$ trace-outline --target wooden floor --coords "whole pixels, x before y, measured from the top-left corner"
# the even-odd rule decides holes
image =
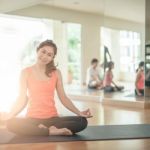
[[[69,85],[65,86],[65,88],[69,97],[72,99],[76,100],[91,101],[100,102],[105,105],[118,106],[123,107],[144,108],[142,109],[149,107],[150,109],[149,97],[147,98],[143,96],[137,97],[134,92],[134,87],[130,83],[126,85],[124,90],[123,91],[119,91],[108,93],[104,92],[104,90],[97,90],[89,89],[85,86],[73,85]],[[146,102],[148,103],[145,103]]]
[[[121,140],[109,141],[81,142],[66,142],[48,143],[44,143],[24,144],[2,145],[0,146],[0,150],[100,150],[98,149],[105,150],[149,150],[150,148],[150,139],[142,139],[140,140]],[[120,108],[108,106],[103,106],[99,103],[95,102],[91,102],[87,101],[88,102],[78,101],[73,101],[77,107],[83,110],[88,107],[89,108],[90,108],[93,115],[93,118],[89,119],[89,125],[101,125],[108,124],[106,125],[115,124],[133,124],[150,123],[150,110],[147,109],[145,110],[142,109]],[[59,113],[65,115],[71,115],[73,114],[63,108],[63,106],[57,100],[57,107],[59,107]]]
[[[127,85],[126,86],[124,90],[122,91],[113,92],[109,93],[105,93],[104,90],[97,90],[89,89],[85,86],[73,85],[68,85],[66,86],[65,87],[65,88],[67,92],[68,95],[73,96],[79,96],[79,99],[84,96],[84,97],[88,96],[86,97],[92,97],[92,98],[97,96],[98,97],[102,100],[111,98],[111,100],[128,101],[133,101],[131,102],[140,101],[144,101],[145,99],[144,95],[143,97],[139,97],[135,95],[134,91],[134,87]]]

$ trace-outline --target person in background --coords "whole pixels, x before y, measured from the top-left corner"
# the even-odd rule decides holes
[[[0,115],[0,119],[6,121],[8,130],[15,133],[15,134],[33,136],[31,135],[38,136],[42,136],[63,135],[72,135],[85,129],[88,123],[87,120],[91,115],[90,110],[88,109],[81,111],[77,108],[67,96],[65,92],[63,87],[62,76],[60,70],[56,68],[54,63],[54,59],[57,53],[57,47],[55,43],[51,40],[42,41],[37,48],[37,59],[35,64],[26,68],[21,71],[20,82],[20,88],[17,99],[9,113],[1,112]],[[56,89],[59,98],[62,104],[77,116],[66,116],[62,117],[58,115],[58,110],[55,105],[55,100],[54,95]],[[16,116],[26,107],[27,105],[27,112],[25,117],[21,118]]]
[[[103,86],[102,81],[100,78],[100,71],[98,67],[99,62],[98,59],[94,58],[91,60],[91,65],[87,70],[87,74],[86,83],[88,87],[88,88],[93,89],[102,89]]]
[[[144,96],[144,84],[145,80],[144,69],[144,61],[141,61],[139,64],[137,71],[136,69],[136,73],[135,88],[135,94],[138,96]]]
[[[120,91],[124,89],[124,87],[122,86],[118,86],[113,80],[113,74],[112,70],[114,69],[114,63],[115,62],[111,61],[109,63],[108,61],[107,68],[107,69],[104,76],[103,87],[104,85],[104,90],[105,92],[109,92]]]

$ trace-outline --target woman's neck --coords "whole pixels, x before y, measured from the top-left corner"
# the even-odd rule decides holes
[[[45,71],[46,66],[38,63],[35,64],[36,69],[40,70],[41,71],[45,70],[43,71]]]

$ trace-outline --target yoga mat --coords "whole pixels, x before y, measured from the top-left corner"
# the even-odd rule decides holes
[[[138,96],[133,93],[133,94],[126,95],[125,97],[129,97],[136,98],[141,98],[145,96]]]
[[[134,94],[136,93],[132,93],[125,96],[126,97],[138,97]]]
[[[83,131],[73,136],[18,136],[14,134],[9,132],[5,129],[0,129],[0,144],[15,144],[32,143],[51,142],[60,142],[79,141],[91,141],[110,140],[114,140],[133,139],[141,139],[150,138],[150,125],[148,124],[141,124],[137,125],[113,125],[95,126],[90,126],[86,129]]]

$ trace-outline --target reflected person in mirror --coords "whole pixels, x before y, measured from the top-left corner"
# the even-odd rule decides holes
[[[137,71],[136,69],[136,73],[135,88],[135,94],[138,96],[144,96],[144,84],[145,80],[144,67],[144,61],[141,61],[138,66]]]

